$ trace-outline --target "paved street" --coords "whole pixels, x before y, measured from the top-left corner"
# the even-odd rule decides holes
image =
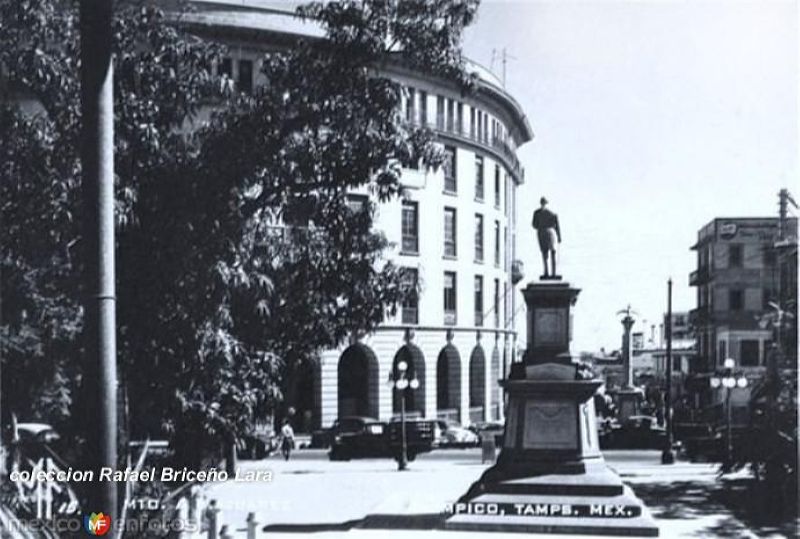
[[[445,504],[456,500],[487,467],[480,462],[480,450],[442,450],[418,457],[407,472],[397,472],[395,462],[387,459],[369,459],[346,462],[328,462],[325,451],[299,450],[288,463],[275,457],[260,461],[242,461],[240,469],[245,470],[272,470],[275,479],[270,483],[229,483],[211,485],[207,497],[217,499],[223,510],[222,521],[233,525],[234,530],[242,528],[248,512],[255,512],[264,537],[291,537],[303,532],[324,532],[323,537],[353,536],[374,537],[376,528],[393,536],[446,536],[477,535],[433,529]],[[660,527],[662,537],[689,537],[712,536],[743,537],[786,536],[779,531],[765,528],[751,530],[724,502],[727,482],[736,481],[735,477],[718,480],[715,465],[678,462],[672,466],[659,465],[659,451],[611,451],[606,454],[608,464],[629,483],[650,508]],[[499,537],[520,537],[514,534],[492,534]]]

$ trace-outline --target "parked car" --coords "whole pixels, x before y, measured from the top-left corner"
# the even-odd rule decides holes
[[[418,454],[429,452],[434,448],[434,440],[435,422],[419,418],[405,419],[406,443],[406,454],[408,461],[413,461]],[[393,417],[388,426],[388,441],[390,456],[399,461],[402,444],[402,423],[399,417]]]
[[[607,424],[605,429],[600,432],[600,444],[602,449],[663,449],[666,437],[666,431],[662,426],[658,425],[655,417],[651,416],[638,415],[629,417],[625,422],[621,423],[615,421]]]
[[[452,420],[436,420],[434,427],[434,447],[439,447],[443,448],[450,447],[472,447],[479,444],[479,438],[477,434]]]
[[[331,428],[325,428],[323,429],[319,429],[312,432],[308,448],[323,449],[329,449],[331,445]]]
[[[28,472],[47,470],[56,473],[69,470],[71,466],[59,453],[61,437],[51,425],[37,422],[21,422],[13,425],[10,430],[11,438],[8,448],[6,467],[10,471],[18,470]],[[21,513],[34,515],[42,509],[42,502],[46,503],[54,515],[67,515],[75,513],[80,507],[77,494],[70,484],[56,475],[50,482],[49,497],[43,500],[42,496],[41,485],[36,482],[29,483],[24,481],[15,483],[15,501],[19,506]]]
[[[476,445],[480,445],[480,439],[487,436],[494,436],[496,447],[502,447],[504,436],[504,431],[505,427],[503,423],[497,422],[475,422],[468,428],[476,433],[479,439]]]
[[[330,447],[329,456],[330,460],[348,460],[352,458],[383,457],[389,456],[389,449],[385,423],[373,418],[358,416],[348,416],[336,420],[330,430]]]
[[[16,442],[20,444],[52,444],[60,439],[60,435],[55,431],[53,427],[48,424],[29,422],[31,423],[24,422],[16,424],[16,432],[17,438]]]
[[[683,422],[673,424],[673,436],[681,445],[683,455],[693,461],[717,461],[721,460],[724,450],[724,441],[720,433],[714,431],[711,425],[707,423],[691,423]]]

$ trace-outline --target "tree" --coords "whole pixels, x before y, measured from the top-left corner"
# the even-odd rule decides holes
[[[81,405],[73,400],[85,374],[81,361],[82,289],[80,248],[80,214],[79,105],[77,9],[74,3],[55,0],[34,0],[27,2],[0,1],[0,171],[0,219],[3,225],[0,258],[0,353],[3,363],[2,411],[16,413],[24,418],[63,423],[62,434],[72,434],[84,425],[67,423],[71,407]],[[123,227],[136,223],[132,210],[140,181],[176,161],[187,148],[179,128],[193,117],[202,101],[219,92],[207,68],[221,48],[189,39],[165,23],[162,11],[149,7],[128,7],[118,12],[115,24],[115,123],[116,194],[118,226]]]
[[[115,21],[115,159],[117,178],[119,360],[136,436],[158,436],[165,432],[181,443],[184,460],[211,454],[220,441],[232,442],[247,430],[257,409],[274,406],[283,393],[291,392],[293,373],[322,348],[337,345],[351,333],[371,331],[409,291],[402,286],[402,270],[382,260],[387,240],[371,228],[376,203],[402,194],[401,167],[421,162],[436,168],[443,158],[432,132],[403,124],[398,111],[402,89],[381,70],[397,61],[468,86],[472,79],[464,72],[459,47],[461,31],[474,17],[477,0],[403,1],[364,0],[311,4],[298,11],[326,28],[326,40],[304,39],[297,47],[270,55],[263,65],[269,83],[251,96],[227,92],[230,82],[211,73],[222,48],[189,36],[155,7],[125,8]],[[34,97],[41,109],[25,115],[18,99],[2,108],[2,195],[3,243],[1,340],[4,368],[18,369],[17,388],[31,388],[26,396],[3,392],[4,403],[18,405],[23,399],[40,407],[44,384],[35,378],[54,362],[67,374],[52,382],[65,390],[46,392],[65,410],[84,373],[80,363],[80,261],[73,252],[81,234],[73,216],[80,215],[75,13],[73,4],[52,0],[33,0],[26,3],[0,2],[0,61],[10,88]],[[348,191],[364,187],[374,196],[359,210],[348,205]],[[216,110],[208,124],[193,123],[211,98]]]
[[[402,270],[381,260],[387,241],[372,229],[375,202],[401,195],[401,168],[421,161],[435,168],[443,157],[430,131],[405,125],[399,114],[402,88],[379,70],[390,62],[402,62],[435,75],[453,77],[467,88],[471,79],[464,73],[458,45],[463,27],[471,21],[477,2],[365,2],[314,3],[299,10],[300,15],[318,21],[327,31],[326,40],[305,39],[291,49],[265,57],[263,69],[267,83],[252,96],[234,100],[195,133],[197,152],[158,182],[157,192],[140,192],[139,226],[131,232],[131,245],[140,242],[124,260],[130,282],[163,282],[151,291],[140,285],[129,288],[145,311],[129,317],[131,328],[140,322],[164,325],[165,316],[144,316],[165,310],[171,315],[197,319],[186,325],[185,342],[191,343],[191,331],[202,317],[213,319],[217,351],[203,356],[203,362],[186,362],[187,353],[155,345],[136,354],[154,362],[171,364],[178,378],[194,380],[191,392],[183,393],[183,408],[194,410],[208,420],[203,430],[228,436],[244,429],[251,416],[235,411],[246,395],[228,385],[241,378],[231,373],[234,365],[248,365],[246,358],[269,354],[247,372],[271,370],[279,386],[269,388],[270,394],[293,402],[297,372],[323,348],[339,345],[349,334],[371,331],[403,297]],[[365,187],[374,197],[359,210],[348,205],[348,192]],[[140,253],[160,253],[156,256],[185,262],[174,274],[165,275],[160,260]],[[184,310],[184,291],[211,302]],[[205,281],[196,271],[212,262],[216,280]],[[165,383],[163,396],[179,383]],[[152,301],[143,302],[140,295],[152,292]],[[231,352],[236,350],[244,356],[233,362]],[[249,412],[264,401],[255,398]],[[198,208],[209,215],[198,219]],[[231,396],[222,403],[219,395]]]

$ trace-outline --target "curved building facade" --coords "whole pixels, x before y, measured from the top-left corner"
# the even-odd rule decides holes
[[[447,153],[446,165],[437,170],[408,168],[403,174],[406,196],[379,205],[374,222],[392,244],[385,255],[398,265],[412,269],[421,291],[416,299],[405,304],[370,335],[354,335],[341,347],[323,352],[317,365],[305,371],[297,413],[308,427],[328,426],[338,417],[357,415],[388,419],[400,410],[398,395],[387,382],[394,365],[402,359],[413,366],[420,386],[407,396],[406,409],[412,415],[455,419],[465,424],[502,418],[502,397],[498,380],[504,376],[516,352],[515,322],[524,303],[515,291],[516,257],[517,194],[525,175],[516,156],[516,148],[532,139],[533,133],[520,106],[491,73],[476,64],[467,66],[481,78],[477,90],[465,96],[454,83],[398,66],[388,67],[385,73],[404,87],[403,116],[408,123],[431,127]],[[316,31],[294,20],[289,12],[264,7],[265,2],[194,1],[199,11],[182,17],[183,22],[229,46],[230,56],[219,65],[244,92],[258,82],[259,62],[264,51],[294,34]],[[354,205],[364,195],[352,193]]]

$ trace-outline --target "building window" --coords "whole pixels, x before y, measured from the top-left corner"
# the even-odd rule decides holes
[[[402,208],[402,222],[401,226],[402,238],[402,242],[401,249],[404,254],[418,254],[419,250],[419,241],[418,234],[419,230],[418,211],[418,203],[414,201],[403,201]]]
[[[446,120],[446,128],[448,132],[453,132],[455,129],[455,102],[451,99],[447,99]]]
[[[484,308],[483,299],[483,277],[476,274],[474,284],[475,322],[475,326],[483,326],[483,312]]]
[[[444,147],[445,154],[445,160],[443,165],[444,173],[444,191],[450,193],[457,193],[457,177],[456,168],[457,164],[456,157],[456,147],[446,146]]]
[[[445,124],[445,100],[443,96],[437,96],[437,106],[436,127],[440,130],[444,130]]]
[[[759,366],[759,340],[742,340],[740,343],[740,366]]]
[[[728,250],[728,267],[733,268],[737,268],[742,267],[742,257],[743,259],[742,245],[738,244],[730,244]]]
[[[682,370],[682,360],[681,356],[675,356],[677,357],[673,357],[673,372],[681,372]]]
[[[422,126],[427,126],[428,120],[428,105],[427,92],[423,91],[420,91],[420,122]]]
[[[474,139],[476,135],[476,110],[474,107],[470,107],[470,119],[469,123],[470,127],[470,131],[469,133],[471,138]]]
[[[456,112],[456,130],[458,134],[463,134],[464,131],[463,126],[463,103],[458,102]]]
[[[509,284],[504,282],[503,306],[503,326],[504,328],[508,327],[509,322],[508,317],[509,319],[509,314],[508,301],[510,294]]]
[[[479,110],[478,109],[476,113],[477,115],[477,135],[476,140],[480,141],[482,135],[482,131],[483,113]]]
[[[475,262],[483,262],[484,258],[484,237],[483,216],[479,214],[475,214]]]
[[[414,88],[409,87],[407,92],[406,111],[406,121],[409,123],[415,123],[415,112],[416,110],[415,105],[416,93]]]
[[[719,341],[717,349],[717,364],[721,366],[723,365],[725,360],[727,356],[727,341]]]
[[[500,232],[500,225],[499,221],[495,221],[494,226],[494,233],[495,239],[494,248],[494,262],[495,266],[499,267],[500,263],[501,255]]]
[[[232,64],[232,59],[229,57],[223,57],[219,65],[218,72],[218,76],[225,76],[232,79],[232,71],[233,73]]]
[[[476,178],[475,191],[475,196],[476,200],[483,201],[484,197],[484,160],[483,156],[475,155],[475,174]]]
[[[504,210],[504,214],[507,218],[509,215],[509,194],[511,190],[510,178],[509,178],[508,174],[504,174],[504,186],[505,186],[503,199],[504,203],[503,206]]]
[[[503,267],[504,271],[508,271],[508,263],[509,259],[508,252],[508,228],[504,226],[503,231],[503,244],[505,247],[505,255],[503,258]]]
[[[496,208],[500,208],[501,202],[501,180],[500,169],[499,165],[495,165],[494,190],[494,204]]]
[[[744,304],[744,295],[742,290],[729,290],[729,309],[732,311],[739,311],[743,310]]]
[[[368,197],[365,195],[352,194],[348,194],[346,200],[346,204],[349,211],[353,213],[359,213],[363,211],[367,208],[368,201]]]
[[[250,60],[239,60],[238,86],[239,90],[244,93],[251,94],[253,90],[253,62]]]
[[[500,318],[499,314],[500,308],[500,284],[499,279],[494,279],[494,299],[493,303],[494,319],[494,323],[495,327],[498,327]]]
[[[410,290],[409,294],[404,300],[402,304],[402,324],[418,324],[418,270],[415,268],[404,268],[403,279],[404,283],[404,287]]]
[[[456,237],[457,231],[456,224],[456,210],[453,208],[445,208],[444,215],[444,254],[448,257],[457,257],[457,248]]]
[[[456,292],[456,272],[444,272],[444,294],[443,298],[444,302],[444,323],[447,325],[455,325],[457,318],[456,314],[457,312],[456,305],[457,301]]]
[[[763,265],[766,267],[775,267],[777,259],[776,255],[776,251],[772,248],[768,246],[765,246],[763,255]]]
[[[770,302],[774,302],[777,303],[776,298],[777,300],[777,293],[775,290],[768,288],[764,288],[762,294],[762,306],[763,310],[767,310],[771,309]]]

